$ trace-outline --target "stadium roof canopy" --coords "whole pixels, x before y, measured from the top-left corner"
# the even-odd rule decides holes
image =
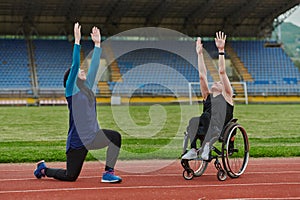
[[[79,21],[82,25],[83,36],[88,34],[92,26],[97,26],[101,28],[102,35],[110,36],[123,31],[135,28],[146,27],[162,27],[172,29],[191,36],[199,35],[203,37],[207,36],[212,37],[217,30],[223,30],[231,36],[240,37],[269,37],[274,27],[274,19],[294,7],[300,4],[300,0],[191,0],[0,0],[0,35],[28,34],[37,35],[67,35],[73,33],[73,23]]]

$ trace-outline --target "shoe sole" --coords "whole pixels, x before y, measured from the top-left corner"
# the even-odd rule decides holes
[[[196,158],[180,158],[183,160],[195,160],[199,157],[194,157]]]
[[[192,157],[186,157],[182,156],[181,159],[188,160],[196,159],[198,156]]]
[[[41,179],[42,177],[43,176],[39,174],[35,174],[34,172],[34,174],[37,179]]]
[[[101,180],[102,183],[119,183],[123,181],[121,180],[114,180],[110,181],[106,180]]]
[[[42,160],[40,160],[40,161],[35,164],[38,165],[46,161]]]

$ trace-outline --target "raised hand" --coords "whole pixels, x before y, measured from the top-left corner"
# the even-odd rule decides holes
[[[91,34],[90,34],[92,39],[95,44],[95,46],[100,47],[101,41],[101,36],[100,31],[97,27],[93,27],[92,30]]]
[[[226,35],[225,36],[224,32],[218,31],[220,32],[216,32],[216,36],[215,41],[216,47],[218,48],[219,52],[223,52],[225,47]]]
[[[201,43],[201,39],[202,38],[198,37],[196,43],[196,51],[198,55],[202,54],[203,52],[203,44]]]
[[[80,26],[78,22],[77,21],[74,25],[74,30],[75,44],[80,44],[81,34],[81,24]]]

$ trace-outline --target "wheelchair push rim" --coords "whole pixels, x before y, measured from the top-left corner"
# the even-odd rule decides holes
[[[203,174],[205,171],[208,165],[208,162],[205,161],[201,159],[197,159],[189,161],[189,164],[191,168],[192,168],[194,172],[194,176],[198,177],[202,175],[203,175]]]
[[[241,125],[237,124],[233,124],[226,130],[228,130],[225,134],[225,140],[222,145],[222,160],[224,168],[230,178],[236,178],[243,174],[248,164],[249,156],[249,144],[247,134],[245,130]]]

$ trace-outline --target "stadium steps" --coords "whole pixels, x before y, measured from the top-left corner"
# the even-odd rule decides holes
[[[247,81],[253,81],[253,77],[251,75],[248,71],[244,64],[238,56],[234,50],[229,43],[226,47],[226,50],[230,56],[230,58],[234,68],[235,68],[239,75],[242,79],[242,80]]]
[[[245,97],[245,95],[244,91],[245,93],[244,88],[242,83],[240,84],[235,84],[233,87],[235,96],[238,97]]]
[[[100,95],[103,96],[111,96],[111,92],[109,87],[108,82],[104,81],[99,81],[97,87],[98,85],[98,87],[100,91]]]
[[[38,88],[38,81],[36,69],[34,57],[34,51],[32,41],[33,40],[26,40],[28,56],[29,60],[29,68],[30,72],[31,84],[34,97],[38,95],[37,86]]]
[[[80,53],[80,57],[83,58],[84,58],[84,59],[80,59],[80,65],[82,69],[82,66],[85,71],[86,69],[84,68],[88,68],[87,67],[83,65],[85,59],[86,58],[85,54],[86,55],[84,50],[82,49],[84,48],[81,48]]]
[[[110,66],[111,72],[111,78],[112,82],[121,82],[123,81],[122,78],[120,71],[120,69],[117,62],[115,61],[114,60]]]
[[[114,61],[110,64],[111,76],[111,81],[114,82],[123,82],[121,72],[120,74],[120,69],[118,65],[118,63],[115,58],[113,51],[110,45],[105,46],[108,48],[104,48],[104,53],[107,58],[107,62],[109,62]]]
[[[218,71],[214,63],[209,54],[208,54],[205,50],[203,54],[204,58],[204,61],[207,68],[210,73],[210,74],[213,79],[213,81],[217,81],[219,80],[219,76]]]

